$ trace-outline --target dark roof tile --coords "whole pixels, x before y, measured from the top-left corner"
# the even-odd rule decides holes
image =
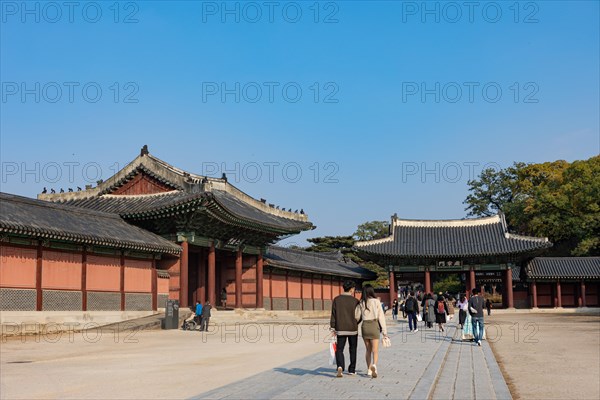
[[[538,279],[600,279],[600,257],[536,257],[527,264],[526,270],[527,276],[529,280]]]
[[[484,256],[523,253],[552,246],[546,238],[537,238],[518,235],[509,233],[503,215],[497,215],[492,217],[463,220],[427,221],[404,220],[392,218],[392,235],[386,238],[369,241],[356,242],[355,247],[358,251],[377,255],[410,258],[459,257]]]
[[[47,202],[4,193],[0,193],[0,232],[59,240],[77,243],[128,249],[141,251],[177,254],[181,251],[181,247],[153,233],[127,223],[116,214],[108,213],[60,204]]]
[[[269,246],[265,255],[265,259],[268,265],[281,268],[306,272],[311,272],[357,279],[371,280],[376,278],[376,274],[360,266],[351,260],[345,258],[339,253],[327,253],[309,252],[302,250],[292,249],[276,246]]]

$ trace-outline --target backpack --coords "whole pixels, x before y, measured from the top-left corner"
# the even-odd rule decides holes
[[[414,306],[413,302],[415,301],[414,298],[410,298],[406,300],[405,306],[406,312],[413,312],[414,310]]]
[[[444,303],[442,301],[438,301],[438,303],[437,310],[439,314],[443,314],[445,312]]]

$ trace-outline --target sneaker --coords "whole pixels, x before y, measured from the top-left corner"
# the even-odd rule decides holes
[[[343,370],[342,367],[339,367],[338,366],[337,371],[336,377],[338,378],[342,378],[343,376],[343,372],[342,374]]]
[[[415,329],[414,332],[418,332],[418,329]]]
[[[481,342],[480,339],[477,343],[478,346],[481,346]]]
[[[376,365],[372,364],[374,365],[371,365],[370,369],[372,377],[373,378],[377,378],[377,370]]]
[[[358,374],[355,372],[348,372],[348,375],[352,376],[356,376]]]
[[[372,372],[371,367],[369,367],[367,372],[367,376],[371,377],[372,376]]]

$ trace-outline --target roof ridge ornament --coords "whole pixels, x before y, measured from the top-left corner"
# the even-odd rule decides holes
[[[140,155],[142,157],[149,154],[148,146],[146,144],[141,148]]]

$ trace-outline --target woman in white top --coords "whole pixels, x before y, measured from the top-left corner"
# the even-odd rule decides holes
[[[366,349],[366,361],[368,369],[367,375],[377,378],[377,370],[376,365],[378,361],[378,351],[380,332],[387,338],[387,329],[385,320],[385,316],[382,310],[381,302],[376,298],[374,290],[372,286],[368,284],[363,287],[361,300],[357,308],[357,314],[362,320],[362,335]]]
[[[461,296],[460,294],[460,299],[457,303],[457,307],[459,308],[459,324],[462,330],[466,319],[467,314],[468,302],[465,295],[463,293]]]

